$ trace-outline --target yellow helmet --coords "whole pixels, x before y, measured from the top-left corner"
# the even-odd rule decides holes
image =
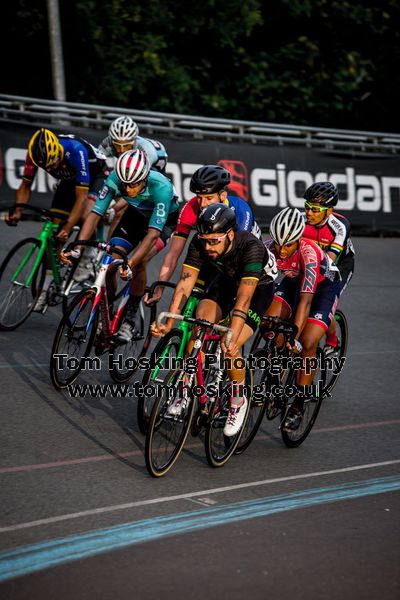
[[[56,135],[51,131],[42,127],[40,130],[36,131],[29,141],[28,152],[31,159],[35,165],[44,169],[48,168],[58,161],[63,159],[64,155],[64,149],[61,145]]]

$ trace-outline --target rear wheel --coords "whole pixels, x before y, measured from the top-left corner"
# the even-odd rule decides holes
[[[158,383],[163,383],[167,373],[171,370],[165,359],[168,358],[178,357],[183,337],[183,332],[179,329],[173,329],[159,340],[150,357],[150,365],[156,364],[147,371],[146,371],[142,379],[142,390],[148,386],[153,386],[155,390]],[[137,399],[137,418],[138,426],[142,434],[146,435],[148,428],[151,414],[156,396],[149,394],[148,396],[144,394]]]
[[[175,463],[184,445],[188,434],[196,403],[190,392],[182,383],[185,371],[178,369],[167,374],[164,380],[164,386],[160,386],[158,396],[154,404],[146,437],[145,450],[145,457],[147,470],[154,477],[159,477],[167,473]],[[171,405],[178,402],[182,405],[179,414],[172,415],[169,411]]]
[[[97,329],[98,313],[90,320],[90,315],[95,297],[95,290],[87,290],[74,298],[68,308],[67,312],[62,318],[56,332],[51,352],[50,363],[50,375],[53,385],[58,389],[62,389],[73,383],[77,378],[85,363],[85,359],[89,356]]]
[[[41,242],[34,238],[27,238],[16,244],[10,251],[0,267],[0,330],[7,331],[15,330],[29,317],[42,290],[46,271],[46,260],[45,255],[34,271],[35,262],[38,258],[41,250]]]
[[[321,347],[322,347],[326,364],[326,382],[324,390],[324,397],[330,397],[333,389],[336,384],[341,372],[344,361],[346,359],[348,339],[348,327],[346,318],[343,312],[339,310],[337,310],[334,317],[336,324],[336,334],[338,339],[338,343],[336,347],[329,346],[325,344],[326,337],[322,338]]]

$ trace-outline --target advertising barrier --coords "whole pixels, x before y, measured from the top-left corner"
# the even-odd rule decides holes
[[[249,202],[260,225],[265,229],[276,212],[287,206],[302,207],[304,190],[315,181],[328,180],[338,186],[340,199],[337,209],[350,219],[354,232],[377,233],[400,233],[400,155],[393,153],[354,151],[349,146],[349,150],[307,147],[303,144],[256,144],[202,139],[198,140],[157,136],[165,145],[169,155],[167,174],[172,179],[180,201],[185,202],[192,196],[189,189],[190,176],[200,165],[217,162],[229,169],[233,175],[229,193],[241,196]],[[0,211],[7,209],[15,201],[15,191],[20,184],[28,140],[38,127],[0,121]],[[31,202],[40,206],[49,207],[55,180],[39,168],[33,187]],[[98,145],[107,132],[94,129],[69,127],[67,130],[52,126],[54,133],[73,133],[84,138],[94,145]]]

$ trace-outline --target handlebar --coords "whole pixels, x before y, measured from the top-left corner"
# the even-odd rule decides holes
[[[274,333],[275,335],[282,334],[286,336],[289,340],[292,345],[294,342],[294,338],[298,331],[298,327],[293,323],[289,321],[281,319],[280,317],[264,316],[262,319],[262,323],[259,329],[264,329],[265,332],[269,331]],[[265,336],[268,337],[268,332]],[[263,327],[264,324],[267,327]]]
[[[155,288],[159,286],[162,287],[168,287],[173,289],[176,287],[176,283],[174,283],[166,281],[156,281],[151,284],[151,286],[146,288],[146,292],[151,296],[153,296],[155,291]]]
[[[233,330],[225,326],[213,323],[203,319],[198,319],[191,317],[186,317],[182,315],[168,312],[169,311],[165,311],[160,313],[157,319],[157,326],[159,327],[164,319],[171,318],[176,319],[181,321],[185,321],[201,327],[213,329],[222,333],[227,333],[226,342],[226,347],[229,347],[231,341]]]
[[[9,216],[11,216],[15,209],[18,208],[27,209],[39,214],[47,218],[51,219],[57,216],[58,213],[60,217],[65,218],[65,213],[60,213],[55,209],[50,210],[25,203],[16,203],[8,209]]]
[[[127,268],[128,256],[126,252],[118,248],[113,244],[107,242],[103,242],[87,240],[76,240],[76,241],[69,243],[65,249],[65,253],[71,251],[74,247],[79,246],[83,246],[92,247],[96,248],[100,250],[104,250],[108,254],[112,254],[114,253],[120,256],[122,259],[124,270]]]

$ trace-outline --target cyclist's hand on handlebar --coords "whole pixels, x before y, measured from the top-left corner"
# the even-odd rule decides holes
[[[70,259],[79,259],[82,252],[78,249],[76,248],[72,250],[67,252],[64,250],[60,251],[59,258],[62,263],[67,265],[69,266],[72,264]]]
[[[156,321],[151,324],[150,329],[152,335],[157,338],[162,336],[166,334],[171,330],[172,326],[168,324],[163,324],[159,326],[158,326]]]
[[[221,343],[221,348],[226,357],[231,358],[235,357],[238,353],[239,352],[239,348],[236,342],[232,338],[228,347],[226,345],[226,339],[227,333],[226,333],[222,336]]]
[[[128,263],[126,270],[125,268],[125,271],[122,265],[119,269],[120,276],[122,280],[127,281],[131,280],[132,278],[132,271]]]
[[[9,226],[17,226],[21,218],[21,213],[20,211],[16,211],[12,214],[6,214],[5,219],[5,223]]]
[[[150,295],[146,293],[144,297],[144,303],[149,306],[156,303],[161,299],[163,292],[163,288],[161,287],[157,287],[153,295],[149,296]]]

